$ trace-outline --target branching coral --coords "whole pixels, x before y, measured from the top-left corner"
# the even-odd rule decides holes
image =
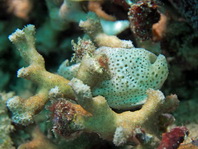
[[[14,43],[23,58],[29,66],[22,68],[18,71],[18,76],[30,80],[39,86],[37,94],[27,99],[23,99],[17,96],[10,98],[7,102],[7,106],[12,113],[12,120],[16,123],[24,125],[30,124],[33,120],[33,116],[41,111],[49,99],[61,99],[51,107],[54,126],[54,131],[66,137],[70,137],[74,134],[81,134],[81,132],[96,133],[102,138],[113,142],[116,146],[120,146],[129,143],[143,148],[156,146],[160,138],[160,135],[172,121],[172,117],[165,114],[173,111],[178,104],[178,100],[176,96],[172,95],[166,98],[164,97],[163,93],[158,90],[166,79],[168,72],[167,64],[164,55],[157,56],[150,52],[140,48],[134,48],[130,41],[123,41],[115,36],[109,36],[103,33],[99,20],[89,19],[80,24],[99,48],[96,48],[91,41],[81,40],[78,44],[74,45],[78,64],[67,68],[65,74],[69,73],[69,78],[64,78],[59,75],[46,71],[43,57],[35,50],[35,38],[34,40],[35,28],[33,25],[28,25],[22,30],[17,29],[13,34],[9,36],[10,41]],[[111,107],[119,109],[130,109],[137,105],[141,105],[145,103],[140,110],[132,111],[134,112],[127,111],[119,114],[113,111]],[[76,100],[72,102],[67,99]],[[107,42],[108,38],[112,42]],[[72,81],[68,81],[73,77]]]
[[[87,15],[83,10],[82,10],[80,1],[62,0],[57,1],[53,0],[46,0],[46,4],[48,9],[49,14],[49,18],[46,19],[45,23],[43,23],[42,27],[40,27],[37,33],[37,43],[39,43],[38,48],[38,49],[46,54],[57,49],[58,46],[60,46],[56,40],[62,33],[62,32],[67,30],[70,27],[71,23],[77,23],[81,20],[85,20]],[[123,21],[107,21],[103,20],[103,26],[104,26],[112,29],[108,31],[105,32],[108,32],[112,34],[117,34],[124,30],[129,26],[129,22],[127,20]],[[98,16],[102,18],[104,17],[104,15],[108,17],[115,18],[108,15],[103,11],[101,10],[100,3],[99,1],[89,1],[89,8],[97,14],[99,14]],[[116,25],[116,29],[114,29],[115,27]]]
[[[101,0],[99,1],[89,1],[88,5],[88,9],[91,11],[95,12],[98,16],[103,18],[104,19],[112,21],[115,21],[116,19],[116,18],[110,15],[109,15],[102,10],[101,5],[104,1],[105,0]]]
[[[128,14],[129,15],[129,19],[131,24],[130,26],[135,35],[141,39],[139,40],[147,40],[152,38],[152,26],[153,24],[158,22],[160,17],[160,15],[157,10],[157,6],[155,2],[153,0],[150,0],[146,1],[139,1],[135,4],[131,5],[131,7]]]
[[[98,19],[94,14],[89,14],[88,19],[85,21],[81,21],[79,25],[89,36],[94,43],[99,47],[104,46],[117,48],[121,47],[123,48],[131,46],[130,42],[123,41],[116,37],[117,36],[112,36],[105,34],[100,23],[99,17]]]
[[[0,45],[1,68],[0,73],[1,82],[0,89],[5,90],[14,90],[17,95],[0,93],[0,148],[8,149],[17,148],[22,149],[29,148],[55,148],[60,149],[64,148],[81,149],[117,148],[122,149],[134,148],[138,149],[171,148],[197,148],[197,123],[191,121],[196,121],[196,102],[183,102],[188,107],[186,111],[180,106],[181,112],[176,111],[175,118],[171,115],[179,103],[176,95],[164,97],[171,92],[176,92],[181,99],[194,97],[196,100],[197,94],[195,87],[197,83],[196,73],[197,61],[197,19],[196,0],[132,0],[76,0],[47,0],[43,1],[35,0],[2,0],[0,4],[0,26],[1,30]],[[13,70],[23,65],[23,60],[28,64],[18,70],[17,76],[29,80],[29,83],[35,83],[35,86],[29,86],[20,79],[15,80]],[[181,144],[188,130],[184,127],[176,127],[169,132],[169,127],[176,119],[177,124],[184,124],[190,131],[190,137]],[[35,23],[37,30],[36,35],[34,25],[28,25],[21,30],[17,29],[9,38],[14,45],[12,48],[7,37],[14,28],[20,28],[26,21]],[[168,66],[170,70],[169,81],[162,90],[165,94],[159,90],[169,74]],[[67,58],[60,66],[57,73],[55,72],[60,62]],[[15,45],[19,51],[11,51]],[[41,131],[32,128],[39,125]],[[21,54],[22,60],[18,57],[17,53]],[[123,32],[130,25],[131,29]],[[189,116],[189,109],[194,113]],[[41,56],[37,50],[46,55]],[[75,54],[71,57],[72,53],[71,48]],[[9,14],[6,10],[10,11],[13,15]],[[47,64],[45,67],[44,57]],[[77,26],[78,22],[81,28]],[[165,56],[168,56],[167,62]],[[72,44],[68,43],[72,40]],[[186,122],[190,122],[187,126]]]
[[[9,108],[13,113],[13,121],[17,123],[20,123],[25,125],[31,122],[32,120],[32,116],[40,111],[48,100],[48,91],[53,88],[57,86],[59,89],[60,93],[67,93],[67,95],[66,96],[71,98],[73,97],[73,93],[71,89],[67,84],[68,84],[68,80],[67,80],[60,76],[47,72],[45,69],[43,57],[38,53],[37,52],[34,45],[35,43],[34,35],[35,33],[35,29],[33,25],[29,25],[22,30],[16,30],[16,32],[9,36],[9,39],[15,44],[24,60],[29,64],[29,66],[25,68],[21,68],[18,72],[18,77],[20,77],[25,78],[34,82],[39,85],[39,89],[37,94],[34,96],[26,100],[16,96],[8,100],[7,105]],[[61,94],[62,97],[65,94]]]
[[[0,124],[1,122],[0,131],[0,148],[3,149],[14,149],[12,140],[11,139],[10,134],[14,129],[14,128],[11,124],[11,120],[8,115],[8,110],[7,112],[6,104],[5,104],[7,99],[13,96],[13,93],[9,92],[11,93],[0,93]]]
[[[57,149],[55,145],[51,142],[47,138],[44,134],[42,134],[38,128],[35,128],[32,133],[32,135],[33,139],[30,141],[26,143],[22,144],[17,148],[20,149],[39,149],[43,148],[52,149]]]
[[[152,28],[153,38],[154,41],[160,41],[165,35],[166,27],[167,29],[168,17],[166,15],[162,14],[160,14],[160,19],[158,23],[153,24]]]
[[[151,89],[147,91],[148,99],[144,106],[139,110],[132,112],[129,111],[118,114],[113,111],[108,105],[104,97],[98,96],[93,98],[89,86],[85,85],[81,81],[77,79],[73,79],[70,84],[74,91],[77,98],[77,102],[85,109],[77,108],[75,104],[71,103],[67,103],[70,107],[60,115],[54,117],[58,120],[63,120],[60,126],[60,123],[54,123],[54,127],[59,131],[63,128],[67,127],[70,131],[70,133],[72,129],[75,133],[76,131],[93,132],[98,133],[102,138],[113,141],[115,145],[119,146],[125,144],[126,142],[137,143],[137,139],[140,144],[149,144],[151,140],[159,138],[160,132],[159,121],[159,117],[164,113],[170,112],[175,109],[178,104],[178,98],[174,95],[170,96],[165,99],[164,95],[160,91],[156,91]],[[90,113],[85,114],[84,109]],[[142,138],[138,138],[138,134],[142,136]]]

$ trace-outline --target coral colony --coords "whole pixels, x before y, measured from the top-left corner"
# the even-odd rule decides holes
[[[21,57],[27,65],[17,70],[17,77],[29,80],[37,86],[37,90],[35,94],[25,98],[21,96],[17,96],[12,92],[7,93],[3,92],[0,95],[0,149],[93,149],[97,148],[134,149],[167,149],[198,148],[196,143],[182,143],[191,132],[184,126],[177,126],[173,125],[176,118],[172,115],[180,103],[176,94],[172,94],[167,96],[160,90],[168,76],[173,73],[169,70],[172,66],[174,59],[170,59],[170,55],[177,52],[173,49],[180,46],[171,40],[184,32],[197,31],[197,25],[197,1],[190,0],[186,2],[183,0],[178,1],[174,0],[161,1],[149,0],[135,1],[125,0],[104,0],[98,1],[90,0],[86,1],[56,0],[46,0],[45,4],[49,12],[49,18],[45,19],[45,23],[37,29],[37,25],[29,24],[25,25],[23,29],[16,29],[8,38],[19,52]],[[71,23],[75,24],[80,32],[84,32],[78,37],[71,37],[79,40],[70,40],[74,55],[70,58],[68,53],[61,56],[69,58],[62,62],[57,71],[53,73],[47,70],[43,54],[48,56],[50,52],[56,53],[57,51],[61,33],[71,28]],[[26,0],[17,6],[16,1],[9,0],[8,4],[8,12],[23,20],[28,20],[32,10],[36,4],[30,0]],[[180,56],[185,54],[184,48],[190,46],[190,39],[194,40],[198,38],[197,33],[185,36],[180,40],[186,40],[182,44]],[[180,15],[183,25],[183,29],[178,29],[177,34],[171,30],[180,22],[175,17]],[[130,39],[123,39],[118,36],[128,29],[133,37]],[[197,51],[196,46],[191,48],[194,53],[191,60],[186,60],[187,63],[197,61],[196,57]],[[196,63],[191,65],[188,69],[197,67]],[[191,12],[186,7],[193,5]],[[125,18],[124,20],[118,20],[119,16]],[[177,11],[176,15],[171,16],[175,10]],[[192,13],[196,18],[189,18]],[[108,6],[110,11],[106,11]],[[169,59],[165,59],[168,54]],[[185,10],[179,7],[185,7]],[[166,49],[165,44],[169,46]],[[67,37],[67,33],[63,35]]]

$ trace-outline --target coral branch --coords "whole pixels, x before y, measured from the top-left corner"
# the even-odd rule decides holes
[[[9,36],[10,41],[14,43],[19,51],[22,57],[29,65],[29,66],[25,68],[21,68],[18,72],[18,77],[26,78],[27,79],[32,81],[38,85],[39,89],[38,94],[25,100],[19,97],[15,97],[11,98],[7,101],[7,105],[10,110],[12,111],[13,115],[13,121],[17,123],[22,123],[20,124],[26,125],[32,122],[32,119],[34,115],[41,111],[45,104],[48,100],[48,91],[49,91],[53,88],[58,87],[58,91],[59,95],[63,97],[67,97],[73,99],[74,97],[73,93],[71,89],[68,85],[69,81],[58,75],[50,73],[45,70],[44,61],[43,57],[36,51],[35,46],[35,41],[34,36],[35,32],[35,28],[33,25],[29,25],[22,30],[17,29],[16,32]]]
[[[33,139],[29,142],[22,144],[17,148],[20,149],[39,149],[43,148],[52,149],[57,149],[56,145],[55,145],[48,139],[44,136],[45,135],[41,133],[43,132],[40,132],[39,128],[35,128],[32,133],[32,135]]]
[[[98,55],[94,57],[89,57],[91,56],[86,55],[83,59],[78,70],[76,77],[92,88],[97,85],[98,82],[102,80],[104,73],[105,68],[102,67],[104,66],[100,63],[99,59],[103,59],[107,58],[105,54],[100,54],[102,55]],[[104,62],[104,65],[107,65],[107,62]]]
[[[12,138],[11,140],[10,134],[14,129],[13,125],[11,125],[11,120],[8,115],[8,111],[6,107],[6,102],[7,98],[9,98],[13,96],[13,93],[11,92],[7,93],[0,93],[0,125],[1,123],[0,128],[0,148],[3,149],[15,149],[13,145]]]
[[[97,15],[98,16],[102,18],[107,20],[114,21],[116,20],[116,18],[112,16],[107,14],[107,13],[103,11],[101,5],[103,2],[104,1],[89,1],[88,5],[88,9],[91,11],[95,12]]]
[[[47,101],[48,98],[47,94],[47,90],[41,90],[38,94],[27,99],[24,99],[20,97],[16,96],[15,96],[11,98],[7,101],[7,105],[12,112],[12,120],[16,123],[17,123],[21,124],[26,125],[32,122],[33,118],[34,115],[42,110],[44,106]]]
[[[157,5],[153,0],[149,0],[147,1],[139,1],[135,4],[131,5],[131,7],[128,14],[131,26],[130,26],[132,31],[133,31],[136,36],[140,38],[140,40],[144,41],[152,38],[152,26],[153,24],[158,22],[160,17],[160,15],[157,10]]]
[[[83,28],[84,31],[88,34],[91,39],[91,40],[95,42],[97,46],[101,47],[102,46],[112,47],[117,48],[125,48],[129,45],[126,44],[128,43],[127,41],[123,41],[118,38],[115,36],[111,36],[104,33],[99,19],[96,15],[91,14],[87,17],[90,18],[85,21],[81,21],[79,25],[79,26]],[[131,44],[130,46],[132,46]]]
[[[40,66],[42,68],[44,68],[44,60],[42,56],[36,51],[35,46],[35,37],[34,39],[35,31],[35,27],[33,25],[29,25],[22,30],[18,29],[12,34],[8,37],[11,42],[15,44],[15,45],[19,51],[22,57],[26,62],[26,63],[30,65],[31,64],[36,64]]]
[[[162,114],[166,112],[166,106],[172,106],[178,103],[178,99],[174,98],[170,98],[171,102],[170,103],[168,98],[167,100],[164,96],[160,91],[150,89],[147,91],[148,97],[147,101],[140,110],[132,112],[129,111],[118,114],[113,111],[108,105],[104,97],[99,96],[92,98],[91,92],[88,86],[83,84],[80,80],[74,79],[70,83],[75,93],[78,103],[87,111],[92,115],[82,115],[79,111],[75,110],[71,113],[77,113],[73,114],[73,118],[70,117],[69,122],[67,122],[67,128],[69,128],[75,132],[78,131],[90,132],[94,132],[104,139],[113,141],[115,145],[119,146],[124,144],[128,142],[135,143],[139,142],[139,145],[148,144],[152,139],[156,140],[160,138],[160,134],[161,130],[158,124],[159,122],[159,118]],[[67,121],[67,114],[72,112],[66,111],[60,114],[62,120]],[[64,122],[62,122],[62,127],[60,124],[59,127],[60,129],[65,127]],[[73,107],[75,106],[71,103]],[[57,117],[56,119],[61,119]],[[55,123],[55,128],[57,128]],[[139,138],[138,136],[143,136]]]

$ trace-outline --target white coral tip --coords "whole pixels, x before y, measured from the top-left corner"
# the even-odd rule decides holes
[[[68,86],[69,84],[73,89],[78,99],[79,98],[88,99],[92,99],[92,96],[90,87],[87,85],[85,83],[84,85],[82,81],[76,78],[74,78],[69,82]]]
[[[19,38],[23,36],[24,36],[24,32],[22,30],[18,29],[16,29],[16,31],[12,34],[8,36],[8,39],[12,42],[14,42]]]
[[[28,71],[27,73],[27,70],[23,67],[21,68],[17,71],[17,77],[23,77],[23,76],[27,75]]]

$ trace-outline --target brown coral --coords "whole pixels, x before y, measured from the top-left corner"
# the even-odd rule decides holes
[[[113,21],[117,20],[116,19],[116,18],[110,15],[103,11],[101,5],[104,1],[105,0],[101,0],[99,1],[89,1],[88,6],[89,11],[95,12],[97,15],[98,16],[106,20]]]
[[[152,40],[155,41],[160,41],[165,35],[166,30],[168,21],[168,17],[166,15],[162,14],[160,14],[160,18],[159,22],[158,22],[154,24],[153,23],[152,30],[153,36]]]
[[[157,5],[154,1],[150,0],[152,1],[139,1],[135,4],[132,5],[130,9],[128,14],[131,25],[130,24],[131,29],[137,37],[139,37],[142,41],[147,40],[152,38],[152,26],[153,24],[158,22],[160,17],[160,15],[157,10]]]
[[[19,149],[57,149],[55,145],[45,136],[44,135],[38,128],[35,128],[32,133],[32,137],[33,137],[32,141],[22,144],[17,148]]]

